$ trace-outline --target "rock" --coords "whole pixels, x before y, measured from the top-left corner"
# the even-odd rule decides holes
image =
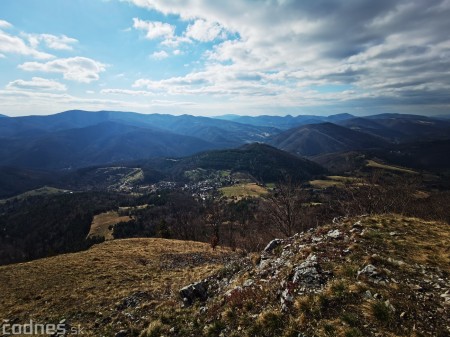
[[[115,334],[115,337],[126,337],[128,335],[128,331],[126,330],[120,330],[119,332]]]
[[[387,308],[389,308],[390,311],[394,312],[396,311],[394,306],[391,304],[389,300],[387,300],[383,303],[385,304]]]
[[[237,293],[241,292],[243,288],[239,286],[236,286],[235,288],[228,290],[225,294],[226,297],[230,297],[231,296],[235,293]]]
[[[312,242],[317,243],[321,242],[322,240],[322,238],[320,237],[314,237],[316,236],[312,237]]]
[[[362,227],[361,221],[357,221],[357,222],[353,224],[352,228],[356,228],[361,229]]]
[[[270,253],[277,247],[283,243],[283,240],[281,239],[272,239],[274,240],[270,241],[264,249],[265,254],[266,253]]]
[[[386,282],[386,278],[379,273],[376,267],[371,264],[368,264],[361,270],[357,272],[357,279],[360,279],[362,275],[363,276],[367,277],[368,280],[375,283],[380,284],[385,284]]]
[[[208,284],[207,280],[202,280],[204,281],[197,282],[189,285],[181,289],[179,293],[182,299],[185,306],[188,306],[193,304],[197,299],[201,301],[205,301],[207,298],[207,292]]]
[[[358,276],[362,274],[369,275],[374,275],[378,274],[376,267],[371,264],[367,264],[362,270],[358,271]]]
[[[373,297],[370,291],[371,290],[367,290],[364,294],[364,298],[368,299],[372,299]]]
[[[255,282],[251,279],[247,279],[243,284],[243,287],[249,287],[253,285],[254,283]]]
[[[340,235],[341,237],[341,232],[337,229],[333,230],[332,230],[327,233],[327,236],[330,238],[337,239]]]
[[[290,305],[293,303],[294,299],[294,298],[289,290],[290,289],[286,289],[281,293],[281,297],[280,299],[283,311],[287,311]]]
[[[294,269],[294,275],[291,281],[302,286],[309,287],[319,287],[325,283],[326,278],[322,271],[320,266],[317,261],[317,256],[311,253],[306,260]]]
[[[121,302],[116,305],[116,309],[120,311],[122,311],[128,308],[136,308],[142,301],[142,300],[151,298],[151,294],[144,292],[137,292],[133,294],[124,298]]]

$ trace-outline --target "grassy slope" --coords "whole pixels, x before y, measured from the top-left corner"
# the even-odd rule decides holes
[[[109,228],[120,222],[127,222],[133,219],[128,216],[121,216],[115,211],[108,211],[94,216],[89,233],[87,237],[91,237],[96,236],[103,237],[107,240],[112,240],[113,238],[112,232],[112,228],[113,227]]]
[[[127,329],[130,336],[160,336],[298,336],[300,332],[304,336],[448,336],[450,321],[448,314],[450,286],[450,228],[448,224],[403,217],[398,215],[381,215],[344,220],[285,240],[271,253],[243,260],[221,269],[223,258],[231,255],[226,251],[214,252],[205,244],[156,239],[134,239],[110,241],[96,246],[85,252],[63,255],[22,264],[0,267],[0,318],[54,322],[66,317],[73,325],[80,324],[87,329],[87,336],[114,336],[120,329]],[[177,292],[182,286],[203,278],[212,274],[210,298],[204,303],[195,303],[192,307],[182,308]],[[324,278],[323,285],[318,287],[300,286],[292,281],[295,268],[312,255],[316,256],[319,271]],[[357,273],[370,263],[376,267],[378,275],[375,279]],[[287,289],[292,298],[283,311],[280,295]],[[335,239],[327,234],[339,231]]]
[[[255,183],[248,183],[246,184],[239,184],[231,186],[224,187],[220,189],[220,190],[225,197],[232,198],[255,197],[259,197],[268,193],[267,189]]]
[[[433,222],[393,215],[382,215],[347,220],[287,239],[261,262],[256,255],[251,261],[238,263],[240,270],[223,285],[208,300],[206,304],[200,303],[185,309],[180,309],[179,304],[173,305],[168,304],[152,313],[153,322],[142,335],[143,337],[165,335],[173,328],[177,336],[307,336],[349,336],[448,336],[450,324],[448,313],[450,302],[450,254],[449,249],[450,229],[448,224]],[[317,287],[300,285],[293,281],[294,270],[310,256],[316,256],[318,265],[317,269],[324,280],[322,286]],[[374,265],[378,274],[374,279],[357,273],[370,264]],[[292,298],[283,311],[281,297],[287,291]],[[327,235],[336,229],[340,235],[335,239]],[[208,308],[199,313],[201,306]]]
[[[395,166],[384,164],[379,163],[373,160],[368,160],[366,164],[367,167],[384,169],[387,170],[401,172],[401,173],[418,174],[418,172],[408,169],[396,166]]]
[[[81,324],[88,336],[110,335],[131,325],[137,327],[150,323],[145,317],[151,309],[170,298],[173,291],[177,291],[183,286],[195,280],[203,278],[219,268],[229,252],[225,250],[212,251],[209,245],[195,242],[158,239],[125,239],[106,242],[95,246],[87,251],[48,258],[25,263],[0,267],[0,320],[7,319],[25,323],[32,319],[36,322],[58,323],[60,319],[66,318],[74,325]],[[126,308],[127,302],[132,302],[134,297],[138,303],[133,307]]]

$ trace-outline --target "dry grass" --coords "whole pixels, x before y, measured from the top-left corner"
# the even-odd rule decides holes
[[[107,240],[113,240],[113,226],[120,222],[127,222],[133,220],[128,216],[121,216],[115,211],[109,211],[95,216],[91,224],[91,227],[87,238],[95,236],[103,237]]]
[[[383,169],[393,171],[405,173],[414,174],[418,174],[418,172],[414,171],[413,170],[395,166],[383,164],[376,162],[372,160],[368,160],[366,164],[367,167]]]
[[[87,251],[64,255],[18,264],[0,267],[0,319],[13,319],[19,322],[26,322],[32,319],[37,322],[56,323],[63,318],[67,318],[74,325],[80,324],[91,335],[99,336],[108,329],[108,324],[104,323],[99,327],[95,328],[95,322],[109,316],[113,321],[120,320],[122,326],[126,320],[121,312],[116,309],[118,303],[128,296],[138,292],[144,292],[148,298],[146,303],[139,304],[143,307],[158,305],[169,298],[182,287],[194,281],[199,280],[216,271],[221,267],[221,258],[230,254],[228,250],[218,248],[214,253],[208,245],[195,242],[158,239],[127,239],[110,241],[94,246]],[[179,262],[189,255],[199,256],[200,262],[194,265],[184,265]]]
[[[226,197],[230,198],[259,197],[268,193],[267,189],[255,183],[248,183],[244,184],[240,184],[232,186],[224,187],[220,189],[221,193]]]
[[[327,176],[326,179],[313,180],[308,183],[314,188],[319,189],[325,189],[331,187],[343,187],[347,184],[359,184],[363,181],[360,179],[355,177],[335,176]]]
[[[313,180],[308,183],[314,188],[319,189],[325,189],[331,187],[336,187],[344,186],[344,185],[341,181],[331,180]]]

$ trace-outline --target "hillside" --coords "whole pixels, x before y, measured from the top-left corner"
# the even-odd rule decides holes
[[[0,165],[5,165],[36,169],[52,169],[77,168],[122,161],[128,161],[145,158],[167,156],[183,156],[215,147],[214,145],[200,139],[168,132],[125,125],[113,122],[106,122],[91,126],[58,131],[38,136],[15,139],[0,139]]]
[[[221,249],[213,251],[206,244],[157,239],[132,239],[111,241],[97,245],[85,252],[63,255],[21,264],[0,267],[0,318],[16,322],[28,322],[30,318],[38,322],[63,322],[73,327],[81,325],[86,336],[299,336],[448,336],[450,321],[447,314],[450,303],[450,257],[448,247],[450,232],[448,224],[392,215],[337,220],[332,224],[284,239],[273,240],[261,253],[242,258]]]
[[[194,306],[181,309],[176,305],[163,308],[152,315],[152,322],[142,336],[155,336],[174,331],[176,336],[409,336],[447,336],[450,331],[450,316],[446,314],[450,304],[450,257],[448,247],[450,232],[448,224],[432,222],[392,215],[339,220],[334,224],[286,239],[272,241],[260,255],[228,266],[227,270],[237,270],[232,277],[217,275],[196,284],[198,290],[201,284],[208,289],[208,298],[204,303],[193,296],[183,299],[188,304],[194,299]],[[186,324],[193,321],[198,322],[193,325]],[[181,297],[188,295],[184,290]]]
[[[271,138],[269,144],[286,151],[303,156],[312,156],[329,153],[349,151],[361,149],[382,147],[386,146],[386,142],[380,138],[364,133],[356,131],[331,123],[322,123],[303,126],[288,130]]]
[[[207,169],[239,171],[249,173],[261,182],[276,182],[281,180],[287,175],[291,176],[293,179],[304,180],[316,175],[326,172],[321,166],[310,161],[291,154],[268,145],[255,143],[246,145],[236,149],[209,151],[201,153],[174,161],[167,161],[158,165],[167,165],[166,169],[174,175],[180,175],[186,171],[199,168]]]
[[[10,167],[0,167],[0,199],[7,198],[33,189],[38,188],[50,183],[55,179],[55,175],[48,172],[42,171],[31,170],[21,169]]]
[[[29,323],[30,319],[36,322],[45,322],[57,324],[65,318],[74,327],[81,325],[85,336],[113,336],[122,329],[142,329],[151,322],[149,315],[156,307],[172,303],[172,297],[180,287],[197,279],[203,278],[218,270],[233,254],[225,249],[212,250],[207,244],[193,242],[158,239],[128,239],[111,241],[94,246],[90,250],[78,253],[61,255],[28,263],[0,267],[0,287],[2,294],[0,301],[0,319],[16,322]]]
[[[399,114],[382,114],[378,115],[350,119],[339,121],[336,123],[354,130],[363,132],[380,137],[393,142],[404,142],[426,141],[444,139],[450,138],[450,124],[448,121],[440,120],[423,116]]]
[[[142,114],[131,112],[109,111],[94,111],[72,110],[48,116],[32,116],[5,118],[0,121],[0,134],[6,138],[21,138],[33,135],[43,135],[57,131],[90,127],[107,122],[111,122],[123,125],[168,132],[180,135],[195,137],[204,141],[213,143],[218,147],[233,147],[247,142],[264,141],[268,136],[278,132],[277,128],[247,125],[231,121],[225,121],[212,118],[187,115],[178,116],[159,114]]]

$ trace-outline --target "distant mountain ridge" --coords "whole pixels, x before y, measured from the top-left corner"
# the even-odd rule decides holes
[[[268,136],[279,132],[279,130],[271,127],[257,127],[229,121],[224,121],[211,118],[186,115],[179,116],[158,114],[142,114],[131,112],[105,111],[92,112],[79,110],[72,110],[53,115],[43,116],[31,116],[8,118],[0,122],[0,134],[5,137],[23,136],[27,133],[40,134],[68,129],[88,127],[104,122],[114,122],[137,127],[171,132],[182,135],[198,137],[205,141],[214,142],[217,146],[228,147],[237,146],[245,142],[262,141]]]
[[[255,117],[232,115],[227,115],[220,118],[201,117],[188,115],[142,114],[132,112],[106,111],[93,112],[80,110],[73,110],[51,115],[0,118],[0,166],[12,166],[28,169],[43,169],[50,170],[73,169],[117,162],[125,162],[160,157],[183,157],[207,150],[235,148],[256,142],[268,144],[300,156],[314,156],[323,154],[377,148],[385,149],[393,144],[400,143],[450,139],[450,121],[440,120],[436,118],[413,115],[383,114],[364,117],[356,117],[350,114],[342,114],[327,116],[259,116]]]
[[[387,143],[383,139],[371,135],[356,131],[331,123],[321,123],[308,125],[288,130],[271,138],[269,144],[289,152],[304,156],[314,156],[319,154],[339,152],[368,148],[386,147]]]
[[[344,113],[343,114],[339,114],[327,116],[305,115],[291,116],[292,115],[280,116],[272,116],[268,115],[252,116],[226,115],[217,117],[217,118],[251,125],[258,126],[275,127],[280,129],[285,130],[303,125],[312,124],[317,124],[327,122],[333,122],[342,121],[353,118],[354,116],[350,114]]]
[[[21,167],[33,169],[70,169],[122,161],[129,161],[142,158],[170,156],[184,156],[216,147],[215,145],[197,138],[157,130],[140,128],[133,126],[125,125],[114,122],[105,122],[83,128],[68,129],[29,138],[11,139],[0,139],[0,165]]]
[[[336,123],[342,126],[358,131],[381,137],[393,142],[408,142],[421,140],[422,141],[427,140],[446,139],[450,139],[450,121],[439,120],[435,118],[413,115],[391,114],[381,114],[367,117],[360,117],[339,121]]]

